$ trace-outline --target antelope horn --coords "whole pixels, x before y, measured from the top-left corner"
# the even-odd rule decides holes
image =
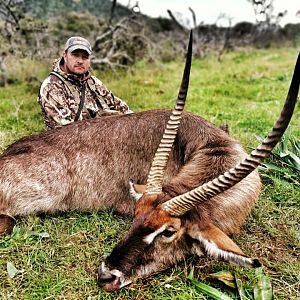
[[[260,145],[247,156],[244,160],[228,171],[213,180],[206,183],[190,191],[175,197],[166,202],[161,207],[172,215],[177,216],[182,215],[200,203],[227,190],[243,179],[259,166],[262,161],[269,156],[270,153],[282,136],[290,121],[297,101],[300,81],[300,55],[299,53],[288,94],[280,116],[272,130]]]
[[[162,138],[154,157],[148,177],[147,182],[145,194],[158,194],[162,192],[162,188],[164,172],[167,162],[170,153],[177,133],[178,128],[180,124],[181,117],[184,107],[188,89],[190,72],[191,67],[192,53],[192,41],[193,37],[191,30],[190,34],[188,48],[186,56],[186,60],[185,67],[181,84],[175,108],[173,110],[168,121]]]

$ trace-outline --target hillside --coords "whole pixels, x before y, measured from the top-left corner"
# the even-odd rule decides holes
[[[34,18],[44,19],[48,19],[49,17],[53,17],[73,11],[83,13],[88,13],[97,17],[104,17],[109,14],[111,9],[112,1],[108,0],[49,0],[45,1],[33,0],[24,0],[19,2],[17,11],[22,12]],[[127,8],[119,4],[118,3],[115,11],[116,15],[122,17],[130,14],[130,10]]]
[[[129,8],[117,4],[112,14],[112,1],[106,0],[51,0],[47,1],[29,0],[5,0],[0,2],[0,33],[1,51],[20,57],[29,57],[39,60],[52,60],[61,54],[65,40],[72,35],[81,35],[89,39],[93,46],[94,51],[92,61],[95,68],[109,68],[113,69],[131,66],[141,59],[153,61],[169,61],[183,56],[185,51],[184,41],[188,35],[189,26],[176,18],[152,18],[140,13],[135,4]],[[284,46],[298,43],[300,35],[300,24],[288,24],[283,28],[274,24],[254,24],[247,22],[241,22],[231,27],[221,27],[216,24],[202,24],[194,26],[194,56],[202,58],[213,53],[221,61],[224,53],[239,48],[248,47],[267,48],[273,46]]]

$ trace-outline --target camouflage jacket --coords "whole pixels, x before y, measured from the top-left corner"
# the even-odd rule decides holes
[[[38,101],[41,106],[47,128],[49,129],[68,124],[75,121],[75,118],[79,108],[80,96],[84,85],[85,88],[84,106],[79,116],[78,120],[88,119],[110,114],[119,113],[123,114],[132,113],[127,104],[117,97],[112,94],[100,80],[88,73],[84,77],[83,79],[79,80],[77,76],[72,74],[67,74],[60,69],[61,58],[55,62],[52,72],[43,82],[40,88],[38,99]]]

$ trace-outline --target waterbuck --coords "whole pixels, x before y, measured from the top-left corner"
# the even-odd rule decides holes
[[[300,78],[300,58],[298,57],[291,85],[285,105],[279,119],[271,132],[261,145],[248,156],[240,144],[225,132],[199,116],[182,112],[187,94],[192,52],[192,38],[190,37],[185,68],[175,110],[154,110],[120,116],[111,116],[79,122],[39,134],[23,138],[7,148],[0,158],[0,233],[10,232],[15,222],[14,217],[40,213],[72,210],[93,211],[112,207],[118,213],[134,215],[133,225],[98,269],[98,282],[106,291],[113,291],[130,283],[133,277],[147,276],[174,264],[190,254],[206,255],[244,266],[260,266],[259,261],[246,256],[227,235],[238,231],[258,198],[261,184],[256,168],[271,151],[282,135],[289,123],[297,100]]]

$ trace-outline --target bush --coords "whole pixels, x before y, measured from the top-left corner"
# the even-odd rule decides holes
[[[262,176],[272,180],[276,177],[300,186],[300,180],[299,182],[300,174],[300,140],[298,140],[294,137],[288,132],[287,132],[278,144],[273,150],[268,162],[262,164],[260,168],[262,172]]]

